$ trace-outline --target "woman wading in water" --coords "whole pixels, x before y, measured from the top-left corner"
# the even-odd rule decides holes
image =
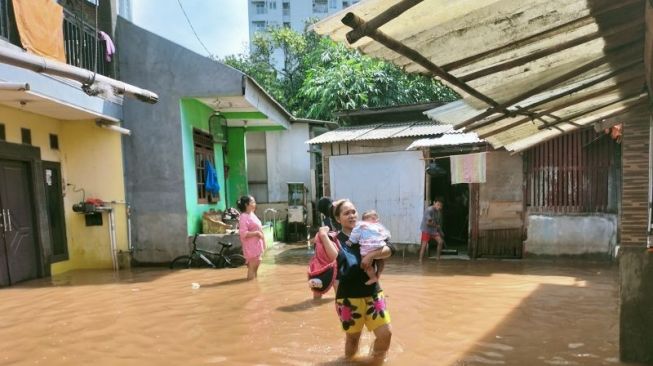
[[[376,335],[371,352],[374,361],[382,362],[390,346],[392,333],[390,323],[390,317],[381,287],[378,282],[368,285],[364,284],[370,279],[364,270],[370,266],[374,266],[374,260],[387,258],[391,256],[394,251],[391,246],[386,246],[373,255],[361,259],[360,245],[355,244],[347,245],[348,238],[358,219],[358,213],[353,203],[348,200],[340,200],[333,208],[333,213],[336,221],[343,227],[333,241],[328,234],[329,230],[327,226],[319,228],[318,235],[330,260],[337,260],[337,276],[339,283],[336,293],[336,308],[342,327],[346,334],[345,343],[345,358],[352,358],[358,351],[361,334],[364,326]]]

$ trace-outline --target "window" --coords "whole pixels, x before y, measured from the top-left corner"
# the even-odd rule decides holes
[[[21,140],[23,144],[26,144],[31,145],[32,141],[31,136],[31,130],[26,128],[21,128]]]
[[[283,22],[283,26],[286,28],[291,28],[291,23],[289,22]]]
[[[0,140],[5,141],[6,139],[5,126],[4,124],[0,124]]]
[[[269,9],[275,9],[277,8],[276,4],[276,0],[272,0],[274,1],[270,1],[268,5]]]
[[[347,1],[343,1],[343,8],[345,8],[349,6],[349,2]]]
[[[328,13],[327,0],[313,0],[313,13]]]
[[[198,203],[209,203],[214,202],[214,197],[211,197],[210,193],[206,192],[205,186],[206,168],[205,161],[210,161],[215,166],[213,142],[213,138],[211,134],[195,129],[193,131],[194,152],[198,199]]]
[[[55,150],[59,150],[59,145],[58,136],[55,134],[51,134],[49,135],[50,145],[51,149]]]
[[[282,8],[283,16],[290,16],[290,3],[286,2],[283,2],[282,4]]]
[[[337,0],[330,0],[329,3],[330,8],[337,8]]]
[[[255,12],[255,14],[266,14],[267,12],[267,10],[264,2],[260,1],[262,2],[254,2]]]
[[[527,151],[524,155],[527,185],[525,199],[530,212],[554,213],[559,212],[613,212],[616,208],[616,198],[617,190],[611,187],[617,179],[616,165],[618,160],[619,145],[606,134],[596,134],[593,129],[567,134],[539,145]]]
[[[264,21],[253,21],[252,24],[256,32],[263,31],[265,31],[264,30],[266,26],[266,22]]]

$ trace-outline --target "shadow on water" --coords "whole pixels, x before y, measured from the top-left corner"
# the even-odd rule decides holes
[[[605,296],[605,292],[617,292],[613,282],[598,273],[598,279],[594,283],[579,281],[572,285],[550,284],[539,284],[535,290],[522,300],[505,316],[501,322],[480,338],[474,341],[472,346],[450,366],[499,364],[506,365],[525,365],[538,364],[561,365],[627,365],[620,363],[615,351],[618,347],[619,326],[618,321],[618,300],[617,296]],[[469,319],[469,324],[462,324],[462,327],[472,327],[475,319]]]
[[[294,312],[303,311],[329,303],[334,303],[334,298],[323,298],[319,299],[308,299],[298,303],[294,304],[277,307],[277,310],[285,312]]]

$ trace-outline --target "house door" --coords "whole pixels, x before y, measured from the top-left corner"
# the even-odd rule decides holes
[[[43,161],[44,174],[45,180],[45,188],[47,209],[51,240],[52,258],[53,262],[60,261],[68,259],[68,252],[66,236],[65,218],[64,209],[61,173],[61,165],[57,162]]]
[[[38,277],[39,266],[34,229],[34,223],[32,211],[33,204],[30,189],[29,165],[24,162],[5,160],[0,160],[0,206],[2,214],[2,227],[0,241],[0,286],[5,286]]]

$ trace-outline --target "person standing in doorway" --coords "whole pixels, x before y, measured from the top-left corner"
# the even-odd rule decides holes
[[[431,239],[436,241],[437,247],[436,257],[439,261],[444,242],[444,234],[441,227],[442,225],[442,199],[436,199],[431,206],[427,207],[424,212],[420,228],[421,232],[421,245],[419,257],[419,261],[422,262],[424,254],[428,246]]]
[[[264,235],[261,222],[255,214],[256,202],[253,196],[249,195],[241,196],[236,205],[241,212],[239,219],[239,233],[242,246],[243,254],[246,259],[248,268],[247,279],[251,280],[257,277],[257,272],[265,246],[264,243]]]

